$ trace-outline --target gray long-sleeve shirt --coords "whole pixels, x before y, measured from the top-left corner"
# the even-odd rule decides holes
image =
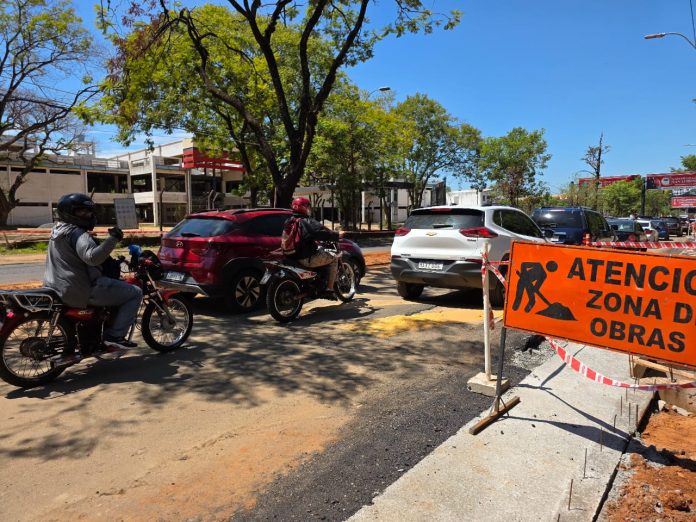
[[[86,308],[92,285],[102,274],[101,264],[107,259],[117,244],[117,240],[109,235],[103,242],[99,243],[85,230],[70,224],[59,222],[54,226],[49,243],[44,280],[44,286],[52,288],[58,293],[64,303],[69,306],[81,308]],[[74,247],[71,242],[74,237],[78,237]]]

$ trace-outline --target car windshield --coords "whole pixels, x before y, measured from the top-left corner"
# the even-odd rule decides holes
[[[576,211],[554,210],[544,210],[540,209],[533,212],[532,219],[542,228],[546,227],[555,228],[582,228],[583,225],[581,213]]]
[[[484,227],[484,213],[476,209],[446,208],[422,209],[416,210],[409,216],[403,226],[410,229],[446,229],[450,228],[454,229]]]
[[[623,231],[634,232],[635,230],[635,225],[633,221],[627,220],[612,220],[608,222],[612,227],[612,228],[616,227],[615,229],[619,231]]]
[[[234,222],[220,218],[187,218],[175,226],[165,237],[212,237],[226,234],[233,230],[237,229],[238,225]]]

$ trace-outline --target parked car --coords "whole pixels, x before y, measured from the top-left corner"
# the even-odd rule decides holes
[[[578,245],[582,243],[588,233],[591,241],[616,241],[616,236],[604,217],[596,211],[582,207],[542,207],[532,212],[532,218],[542,230],[551,230],[553,234],[549,241],[562,244]]]
[[[263,292],[259,282],[265,271],[263,261],[279,256],[278,250],[284,223],[292,213],[287,209],[241,209],[225,211],[214,211],[190,214],[163,237],[158,255],[165,271],[165,281],[180,282],[197,286],[204,295],[223,297],[231,311],[240,312],[252,310],[262,302]],[[365,261],[360,247],[352,241],[343,238],[339,244],[345,260],[351,264],[359,279],[365,274]]]
[[[675,235],[680,238],[683,235],[681,225],[678,218],[672,216],[660,217],[660,220],[666,222],[670,235]]]
[[[455,289],[470,288],[483,288],[481,275],[483,239],[490,239],[489,260],[494,261],[508,260],[512,240],[546,241],[544,234],[526,214],[515,208],[500,206],[480,207],[438,206],[414,210],[400,229],[396,230],[391,250],[391,272],[396,282],[399,295],[406,299],[418,299],[426,286]],[[501,307],[504,303],[504,288],[493,276],[490,287],[491,304]]]
[[[637,220],[629,219],[611,219],[607,221],[617,235],[617,241],[643,242],[647,241],[647,237],[641,225]]]
[[[646,236],[648,241],[654,242],[659,240],[659,236],[657,228],[653,228],[651,220],[637,219],[636,221],[640,224]]]
[[[662,241],[663,240],[669,240],[669,232],[667,223],[661,220],[652,219],[650,220],[651,228],[657,230],[658,234],[658,240]]]

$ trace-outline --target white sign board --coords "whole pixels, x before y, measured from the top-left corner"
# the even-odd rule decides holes
[[[138,229],[138,220],[134,198],[119,198],[114,200],[114,205],[116,216],[117,226],[123,230],[130,229]]]

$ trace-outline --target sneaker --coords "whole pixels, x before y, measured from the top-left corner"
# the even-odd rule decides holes
[[[105,339],[103,343],[104,347],[104,351],[109,352],[109,350],[126,350],[137,347],[137,344],[124,338],[119,339]]]

